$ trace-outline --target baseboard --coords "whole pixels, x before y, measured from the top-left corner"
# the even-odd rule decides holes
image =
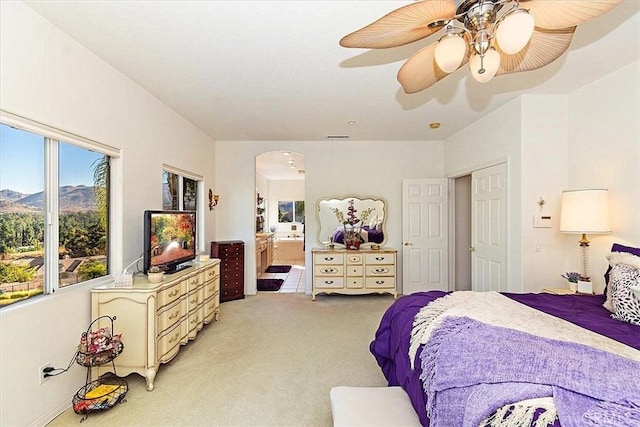
[[[33,422],[32,427],[41,427],[46,425],[58,416],[64,412],[72,407],[72,403],[70,398],[62,400],[58,405],[47,412]]]

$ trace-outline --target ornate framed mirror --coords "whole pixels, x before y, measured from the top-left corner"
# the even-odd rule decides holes
[[[319,245],[326,246],[334,244],[336,248],[345,248],[344,239],[345,225],[341,221],[347,221],[354,218],[358,221],[355,226],[357,232],[361,237],[360,247],[370,247],[374,245],[383,246],[386,242],[385,220],[386,214],[386,203],[383,199],[376,197],[365,197],[354,195],[345,195],[343,196],[320,198],[316,204],[316,212],[318,223],[318,230],[317,241]],[[353,215],[349,216],[349,206],[353,206]]]

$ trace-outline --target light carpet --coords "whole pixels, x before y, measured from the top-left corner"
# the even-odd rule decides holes
[[[329,395],[331,387],[339,385],[358,386],[386,386],[386,381],[368,348],[383,313],[393,301],[392,296],[368,295],[359,296],[319,295],[315,302],[303,294],[265,293],[221,304],[221,320],[205,326],[194,341],[181,348],[176,358],[160,367],[155,382],[155,391],[146,391],[144,379],[135,373],[126,377],[130,387],[125,402],[105,412],[90,414],[82,425],[87,427],[106,426],[332,426]],[[52,426],[78,426],[81,418],[70,408],[48,424]]]

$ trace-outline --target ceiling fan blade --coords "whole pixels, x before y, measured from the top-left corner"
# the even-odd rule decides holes
[[[500,66],[496,75],[507,74],[532,70],[540,68],[552,62],[558,58],[568,49],[575,31],[577,27],[550,30],[536,27],[529,43],[526,47],[516,54],[512,55],[507,55],[499,50],[501,57],[501,61]]]
[[[448,75],[438,67],[435,61],[434,53],[437,41],[425,47],[413,55],[403,64],[398,73],[397,78],[406,93],[411,94],[424,90]],[[466,54],[461,66],[469,60]]]
[[[526,0],[521,2],[521,6],[529,11],[534,18],[536,27],[550,29],[557,29],[570,27],[578,25],[603,14],[614,7],[623,0],[573,0],[569,1],[565,0]]]
[[[374,22],[340,39],[340,46],[355,48],[389,48],[404,45],[423,38],[439,30],[440,26],[429,28],[428,24],[437,20],[450,19],[455,15],[456,7],[453,0],[424,0],[400,8],[391,12]]]

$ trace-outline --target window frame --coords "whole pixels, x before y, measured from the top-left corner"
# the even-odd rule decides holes
[[[290,200],[278,200],[277,203],[278,208],[277,212],[278,224],[292,224],[303,223],[305,215],[304,214],[304,200]],[[288,222],[280,222],[280,203],[291,203],[292,211],[292,221]],[[298,218],[296,214],[297,210],[297,206],[299,203],[303,203],[303,213],[302,218]]]
[[[178,176],[178,210],[184,210],[184,178],[195,181],[196,185],[196,225],[196,230],[197,240],[196,245],[197,251],[201,252],[205,250],[204,218],[205,206],[205,185],[203,176],[168,164],[162,164],[162,175],[166,172],[174,174]],[[160,199],[163,210],[172,210],[164,208],[164,200]],[[161,197],[163,197],[162,193],[165,189],[161,188]],[[162,187],[164,184],[164,180],[162,180]]]
[[[122,173],[121,150],[75,134],[52,127],[0,109],[0,123],[23,131],[32,133],[43,137],[44,153],[44,198],[45,232],[44,244],[45,256],[45,276],[43,294],[37,298],[31,298],[8,305],[2,310],[9,310],[15,307],[23,306],[28,302],[88,285],[99,284],[113,280],[112,274],[122,268],[123,261],[122,244],[123,239],[122,232]],[[58,204],[59,192],[59,146],[60,142],[109,156],[109,176],[108,197],[109,203],[107,245],[107,275],[67,285],[60,287],[59,280],[58,258],[46,254],[56,254],[59,246],[59,208]]]

